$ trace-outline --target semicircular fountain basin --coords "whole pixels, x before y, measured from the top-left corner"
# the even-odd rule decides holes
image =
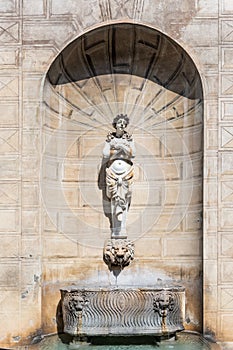
[[[64,338],[60,335],[49,336],[44,338],[41,342],[28,347],[29,350],[103,350],[152,350],[156,348],[163,350],[218,350],[221,348],[215,343],[211,343],[209,342],[199,334],[194,332],[183,331],[176,336],[176,340],[174,337],[169,339],[159,340],[153,337],[147,338],[136,338],[138,337],[122,338],[117,337],[111,338],[106,337],[91,339],[92,343],[78,341],[76,338]]]

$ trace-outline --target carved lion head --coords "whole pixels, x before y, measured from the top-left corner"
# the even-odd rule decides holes
[[[134,253],[134,246],[132,242],[128,240],[124,239],[112,239],[107,242],[107,243],[104,248],[103,254],[103,258],[106,264],[110,266],[116,266],[123,267],[128,266],[133,259]]]

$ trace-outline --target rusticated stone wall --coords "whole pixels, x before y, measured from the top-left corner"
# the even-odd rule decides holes
[[[84,223],[96,227],[96,215],[85,214],[87,208],[75,185],[77,177],[90,175],[89,170],[82,174],[78,173],[77,162],[82,152],[90,157],[89,150],[97,142],[101,151],[101,141],[105,134],[110,117],[101,133],[92,134],[71,144],[65,139],[70,148],[66,161],[62,163],[58,153],[48,154],[47,135],[60,126],[58,116],[47,115],[44,100],[46,93],[46,74],[56,58],[69,43],[90,30],[109,23],[135,23],[154,28],[177,42],[194,61],[202,81],[204,107],[203,123],[204,129],[203,163],[196,168],[203,167],[204,194],[203,199],[203,264],[204,300],[203,309],[204,331],[223,341],[232,341],[233,313],[232,303],[233,287],[232,251],[233,239],[232,193],[233,161],[232,151],[233,93],[233,33],[233,6],[229,0],[198,1],[112,0],[82,0],[78,1],[56,0],[9,0],[0,2],[0,102],[1,114],[0,137],[0,172],[1,190],[0,194],[1,276],[0,280],[1,300],[0,307],[1,323],[0,340],[1,346],[17,345],[23,339],[32,337],[42,332],[56,331],[56,306],[59,300],[59,288],[63,283],[80,279],[94,282],[105,281],[107,269],[101,259],[102,249],[92,245],[99,235],[96,231],[91,237],[83,233],[86,245],[80,244],[66,236],[57,233],[63,226],[73,228],[61,207],[56,208],[55,204],[60,202],[56,189],[52,192],[52,202],[44,202],[43,189],[41,197],[41,185],[48,174],[54,180],[64,178],[63,187],[67,205],[72,202],[73,212],[82,205]],[[184,281],[200,280],[202,272],[202,251],[196,235],[188,234],[183,235],[183,226],[181,232],[165,234],[155,231],[135,241],[138,254],[134,264],[123,271],[124,280],[132,285],[140,271],[148,283],[155,278],[173,278]],[[194,321],[198,320],[200,329],[201,319],[200,306],[197,316],[189,305],[185,327],[195,328]],[[176,195],[175,182],[171,182],[168,200],[172,201]],[[134,188],[141,188],[145,196],[143,176]],[[199,224],[197,231],[200,239],[201,227],[199,221],[190,217],[190,222]],[[140,145],[143,136],[135,130],[135,138]],[[52,218],[47,209],[48,204],[56,209]],[[86,197],[91,192],[88,181],[84,186]],[[159,205],[162,196],[154,197],[155,205]],[[198,190],[196,200],[199,207],[201,203]],[[196,266],[190,266],[190,260],[194,257]],[[151,149],[151,142],[148,136],[145,141]],[[153,147],[161,152],[155,140]],[[189,292],[189,300],[197,300]],[[159,269],[161,257],[164,268]],[[102,240],[108,235],[102,231]],[[201,179],[194,184],[199,187]],[[100,220],[105,220],[101,215],[97,215]]]

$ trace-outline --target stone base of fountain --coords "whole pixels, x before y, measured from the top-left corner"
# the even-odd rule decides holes
[[[74,336],[115,336],[146,335],[161,336],[173,334],[184,329],[183,324],[184,315],[185,295],[184,288],[179,286],[173,287],[129,288],[83,288],[72,286],[73,287],[61,289],[61,299],[64,329],[64,332]]]

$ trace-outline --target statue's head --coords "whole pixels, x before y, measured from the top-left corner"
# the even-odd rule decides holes
[[[129,123],[129,119],[126,114],[124,115],[125,114],[121,114],[117,115],[113,120],[112,125],[116,130],[119,126],[120,127],[124,129],[126,128]]]

